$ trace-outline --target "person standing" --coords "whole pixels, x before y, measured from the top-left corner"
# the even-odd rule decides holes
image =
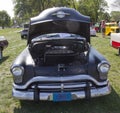
[[[120,33],[120,20],[118,23],[119,31]]]
[[[101,23],[101,30],[102,36],[104,39],[105,35],[105,20],[102,20]]]

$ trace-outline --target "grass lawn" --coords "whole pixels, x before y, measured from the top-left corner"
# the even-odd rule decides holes
[[[3,35],[9,42],[9,46],[4,51],[3,58],[0,62],[0,113],[120,113],[120,56],[117,55],[118,51],[110,46],[109,43],[110,37],[102,38],[101,34],[97,34],[97,37],[91,37],[91,42],[93,47],[95,48],[100,52],[107,58],[111,65],[111,69],[108,75],[112,87],[112,91],[110,95],[98,98],[92,99],[89,101],[84,100],[80,100],[69,102],[53,103],[55,102],[38,102],[38,103],[27,101],[20,101],[16,99],[13,98],[11,93],[12,89],[12,76],[9,70],[10,68],[10,66],[13,61],[21,51],[25,48],[26,44],[26,40],[21,40],[20,36],[21,35],[17,32],[21,30],[19,29],[7,29],[3,30],[0,30],[0,35]]]

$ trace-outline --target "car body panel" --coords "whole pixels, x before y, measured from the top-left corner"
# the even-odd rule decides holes
[[[119,28],[116,22],[112,22],[110,23],[106,23],[105,26],[105,35],[110,35],[112,33],[118,33],[119,32]]]
[[[8,42],[5,38],[4,36],[0,36],[0,59],[4,58],[3,57],[3,50],[8,46]]]
[[[29,24],[27,23],[28,24],[24,24],[24,29],[20,32],[21,34],[21,38],[23,39],[27,39],[28,35],[29,30],[28,32],[29,28]]]
[[[22,30],[21,33],[21,38],[24,39],[25,38],[26,39],[28,35],[28,30]]]
[[[111,36],[110,42],[111,46],[117,49],[120,48],[120,33],[112,33]]]
[[[8,46],[8,42],[5,38],[4,36],[0,36],[0,46],[3,50],[4,49]]]
[[[31,18],[30,25],[29,34],[29,38],[28,43],[30,43],[30,42],[34,36],[48,33],[62,33],[60,32],[69,33],[80,34],[80,35],[85,37],[88,42],[90,42],[90,31],[89,33],[90,29],[89,26],[90,22],[90,18],[87,16],[85,16],[81,14],[77,11],[76,10],[64,7],[60,8],[58,7],[56,8],[51,8],[46,10],[41,13],[37,17]],[[66,17],[60,18],[56,16],[58,15],[60,15],[58,14],[62,12],[65,12],[62,14]],[[52,28],[49,27],[53,26],[52,27]],[[82,32],[83,30],[84,32],[84,33]],[[47,27],[44,27],[45,26]]]
[[[120,55],[120,33],[112,33],[111,35],[110,44],[112,47],[118,49],[118,55]]]
[[[95,27],[90,27],[90,36],[96,36],[96,32]]]
[[[14,61],[10,69],[10,70],[13,75],[13,88],[12,92],[14,97],[18,99],[25,100],[33,100],[37,101],[41,100],[56,101],[68,101],[85,98],[88,99],[105,95],[109,94],[111,91],[108,78],[108,71],[105,71],[107,66],[109,69],[110,65],[104,56],[99,53],[96,49],[90,45],[90,28],[89,17],[82,15],[73,9],[60,7],[58,8],[54,8],[48,9],[44,11],[37,17],[31,19],[29,31],[28,42],[27,46]],[[101,65],[106,66],[102,73],[100,70]],[[69,27],[66,25],[70,25]],[[78,25],[79,27],[75,26]]]

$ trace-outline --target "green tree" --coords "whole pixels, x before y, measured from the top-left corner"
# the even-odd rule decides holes
[[[115,8],[116,11],[112,11],[111,14],[111,19],[115,21],[120,21],[120,1],[118,0],[116,0],[111,4],[113,9]]]
[[[1,25],[3,30],[6,25],[6,27],[10,26],[10,24],[11,20],[9,15],[8,15],[6,11],[2,10],[4,11],[0,11],[0,27]]]
[[[61,6],[72,7],[76,9],[76,5],[77,1],[75,0],[68,0],[70,1],[66,0],[35,0],[37,1],[33,0],[13,0],[14,5],[15,5],[14,9],[16,17],[17,17],[24,20],[28,18],[32,17],[39,14],[40,12],[47,8]]]
[[[70,7],[76,9],[76,4],[77,4],[77,1],[76,0],[53,0],[53,2],[51,2],[51,4],[52,6],[63,6],[64,7],[65,6],[65,7]],[[51,0],[52,1],[52,0]]]
[[[24,20],[29,19],[29,18],[37,15],[42,11],[47,8],[54,7],[62,6],[65,7],[63,6],[74,8],[81,12],[83,14],[87,15],[91,17],[92,21],[96,21],[95,22],[101,19],[104,19],[105,15],[108,15],[105,11],[107,7],[107,2],[104,0],[12,0],[14,1],[15,9],[14,8],[16,17],[18,17],[18,19]]]
[[[92,21],[96,22],[100,20],[102,16],[98,16],[102,14],[102,15],[107,12],[105,12],[105,11],[108,6],[106,1],[104,0],[79,0],[78,2],[79,6],[78,4],[78,10],[83,14],[90,16]]]
[[[29,0],[13,0],[14,6],[15,4],[14,10],[16,19],[17,18],[18,18],[23,21],[25,20],[26,21],[31,15],[32,10],[31,5],[31,1]]]
[[[120,21],[120,11],[112,11],[111,14],[111,20],[118,21]]]

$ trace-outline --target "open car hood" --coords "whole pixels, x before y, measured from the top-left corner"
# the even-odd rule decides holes
[[[36,17],[32,18],[31,17],[30,23],[28,39],[28,44],[32,42],[30,41],[37,36],[44,34],[53,33],[71,33],[81,35],[81,36],[86,38],[86,41],[90,43],[90,18],[87,16],[85,16],[81,14],[77,11],[73,9],[64,7],[55,7],[57,8],[52,8],[44,10],[41,14]]]

